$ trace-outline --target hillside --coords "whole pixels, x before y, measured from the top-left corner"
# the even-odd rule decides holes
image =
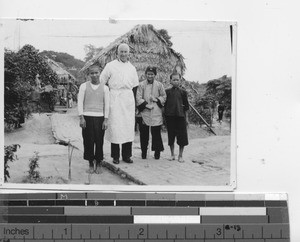
[[[39,54],[42,56],[46,56],[51,59],[60,64],[62,67],[63,68],[69,72],[80,82],[81,79],[83,79],[83,77],[81,73],[79,73],[79,70],[83,67],[85,63],[81,60],[77,59],[73,56],[67,53],[58,52],[52,51],[43,51]]]
[[[77,59],[73,56],[67,53],[58,52],[52,51],[42,51],[40,54],[40,55],[45,56],[47,56],[57,62],[61,63],[69,69],[80,69],[84,66],[84,62],[81,60]]]

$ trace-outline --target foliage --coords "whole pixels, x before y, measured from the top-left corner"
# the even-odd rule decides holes
[[[46,85],[55,85],[57,82],[57,76],[51,69],[48,65],[44,58],[40,55],[37,49],[30,45],[25,45],[16,53],[10,51],[10,54],[14,56],[12,65],[16,66],[16,71],[14,72],[14,76],[19,78],[22,83],[22,88],[24,85],[24,83],[28,84],[32,86],[35,84],[35,78],[38,73],[43,84]],[[5,82],[9,81],[14,83],[15,79],[8,79],[10,80],[5,80]],[[5,70],[8,69],[5,61]]]
[[[5,103],[4,113],[5,119],[4,130],[7,131],[11,131],[17,128],[20,128],[22,123],[24,123],[26,117],[30,116],[30,111],[29,107],[19,103],[15,104],[7,104]]]
[[[212,120],[213,110],[213,103],[211,97],[201,97],[201,99],[198,95],[198,99],[196,101],[196,105],[194,105],[195,108],[198,112],[204,119],[208,124],[211,124]],[[205,123],[195,114],[196,113],[192,111],[190,112],[189,113],[189,121],[193,123],[198,123],[201,125]]]
[[[67,53],[51,51],[43,51],[40,53],[42,56],[46,56],[55,61],[61,63],[68,68],[72,68],[73,67],[77,69],[81,69],[84,65],[84,62],[81,60],[77,59],[73,56]]]
[[[89,61],[91,59],[104,48],[102,47],[98,47],[98,48],[91,44],[87,44],[89,45],[86,45],[85,44],[84,49],[86,53],[86,57],[84,58],[85,62]]]
[[[5,94],[4,92],[5,105],[4,116],[6,124],[18,126],[20,117],[24,118],[30,115],[30,110],[28,105],[28,101],[31,101],[31,93],[35,84],[35,78],[37,74],[39,74],[42,86],[49,85],[56,87],[58,81],[58,77],[50,68],[45,60],[33,46],[29,45],[25,45],[17,52],[5,49],[4,58],[4,62]]]
[[[15,153],[20,146],[19,144],[11,144],[13,145],[4,146],[5,153],[4,158],[4,181],[7,182],[8,180],[9,177],[10,179],[9,168],[8,161],[12,162],[16,160],[17,159],[17,155],[16,157]]]
[[[30,182],[37,182],[41,180],[41,176],[39,171],[37,171],[37,168],[39,168],[39,164],[38,163],[39,157],[38,152],[34,152],[34,153],[33,157],[28,160],[30,161],[28,173],[28,178]]]
[[[208,81],[206,84],[206,89],[204,95],[199,95],[195,98],[194,102],[194,106],[203,118],[210,124],[212,121],[213,116],[216,110],[218,102],[222,101],[225,106],[225,111],[226,117],[230,119],[231,115],[231,77],[224,76],[220,78]],[[194,123],[198,123],[199,119],[194,112],[190,112],[189,117],[190,121]],[[205,122],[200,121],[200,124],[203,124]]]
[[[212,80],[207,83],[207,86],[206,95],[210,95],[214,97],[215,101],[222,101],[226,107],[226,108],[230,110],[231,108],[231,94],[232,90],[231,83],[231,77],[224,76],[219,79]]]
[[[168,31],[164,29],[157,30],[157,32],[163,37],[166,42],[168,46],[168,47],[172,47],[173,43],[171,41],[171,36],[169,36]]]
[[[84,66],[84,62],[81,60],[77,59],[73,56],[67,53],[51,51],[42,51],[40,54],[41,56],[50,58],[51,59],[58,63],[62,64],[68,72],[70,72],[76,79],[81,77],[79,72],[82,67]]]

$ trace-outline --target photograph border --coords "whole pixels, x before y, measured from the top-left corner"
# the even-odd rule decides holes
[[[68,184],[69,185],[61,184],[32,184],[10,183],[4,183],[4,170],[0,169],[0,188],[6,190],[14,189],[43,190],[49,191],[53,190],[58,191],[108,191],[117,192],[121,191],[130,192],[203,192],[211,191],[216,192],[232,192],[237,186],[237,143],[236,139],[237,135],[236,118],[236,111],[237,103],[236,105],[237,67],[237,21],[228,21],[196,20],[182,20],[176,19],[176,21],[199,22],[225,22],[233,25],[233,41],[232,46],[235,54],[234,59],[235,59],[233,69],[234,67],[232,78],[232,98],[231,121],[231,131],[230,154],[231,155],[230,162],[230,184],[226,186],[205,186],[193,185],[189,186],[173,185],[144,185],[100,185]],[[4,46],[3,39],[1,39],[0,44],[1,53],[0,54],[0,64],[1,80],[3,84],[0,91],[4,100]],[[70,19],[48,18],[43,19],[35,18],[35,20],[82,20],[80,19]],[[120,21],[149,21],[146,19],[120,19]],[[0,124],[4,133],[4,115],[2,111],[1,124]],[[91,21],[95,20],[100,21],[108,21],[105,19],[81,19],[85,21]],[[4,36],[3,24],[0,23],[0,35]],[[155,21],[172,21],[174,20],[162,19],[155,19]],[[4,19],[3,17],[0,21],[1,22],[7,20],[12,20],[15,18],[10,18]],[[0,105],[0,109],[4,110],[4,101]],[[4,145],[4,135],[1,140]],[[112,19],[107,20],[112,22]]]

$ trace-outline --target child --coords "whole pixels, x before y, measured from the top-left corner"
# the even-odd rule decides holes
[[[149,139],[149,127],[151,127],[152,143],[152,151],[154,151],[154,158],[159,160],[160,156],[160,152],[164,150],[161,134],[161,126],[163,123],[162,108],[166,99],[166,94],[162,83],[154,80],[157,72],[155,67],[148,66],[145,73],[147,80],[140,83],[136,93],[136,97],[137,107],[141,114],[142,119],[139,123],[140,137],[140,141],[142,153],[142,159],[146,159],[147,155],[147,151]]]
[[[84,159],[89,161],[89,173],[100,173],[100,165],[103,159],[103,141],[105,130],[107,126],[109,111],[109,90],[107,86],[103,84],[100,84],[99,75],[100,77],[100,66],[94,65],[89,68],[88,72],[88,76],[90,80],[84,83],[80,86],[78,97],[78,111],[80,119],[80,127],[82,128],[82,132],[84,148]]]
[[[175,160],[174,148],[175,136],[179,147],[179,151],[178,162],[184,162],[183,158],[183,154],[184,146],[188,145],[187,126],[187,117],[186,113],[189,109],[189,105],[187,97],[187,92],[181,88],[179,86],[181,82],[181,75],[177,73],[173,73],[170,77],[170,83],[173,87],[166,90],[166,94],[167,96],[165,106],[165,112],[166,122],[168,134],[168,143],[170,147],[171,153],[171,160]]]

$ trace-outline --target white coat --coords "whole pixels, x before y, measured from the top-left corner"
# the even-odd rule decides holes
[[[135,123],[135,102],[134,95],[132,89],[137,86],[138,86],[139,82],[137,72],[134,66],[129,62],[124,63],[118,60],[114,60],[106,65],[100,76],[100,82],[107,84],[110,90],[110,98],[108,124],[108,128],[105,136],[108,141],[112,143],[119,144],[130,142],[134,140],[135,133],[134,129]]]

